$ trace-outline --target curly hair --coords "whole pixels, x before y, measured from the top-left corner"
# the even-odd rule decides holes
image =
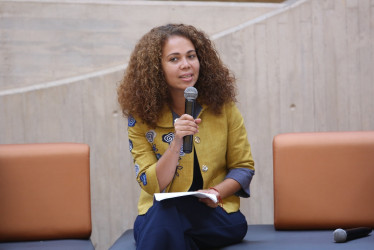
[[[162,53],[162,48],[170,36],[181,36],[190,40],[194,45],[200,65],[199,77],[194,87],[197,89],[199,94],[197,100],[201,104],[208,105],[211,110],[216,114],[220,114],[222,106],[227,102],[236,101],[236,93],[235,78],[225,65],[222,62],[213,44],[205,33],[190,25],[178,24],[170,24],[153,28],[140,39],[136,45],[131,55],[130,60],[123,79],[117,89],[118,101],[121,107],[124,116],[135,115],[142,119],[145,123],[151,127],[156,127],[160,112],[165,104],[170,104],[171,100],[167,84],[164,75],[161,63]]]

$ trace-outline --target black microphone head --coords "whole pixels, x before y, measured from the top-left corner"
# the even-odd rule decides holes
[[[198,94],[198,92],[196,88],[192,87],[187,87],[184,92],[184,97],[188,100],[195,100],[197,98]]]
[[[338,228],[340,229],[336,229],[333,234],[334,236],[334,238],[335,242],[342,243],[340,242],[345,242],[347,238],[347,234],[345,230]]]

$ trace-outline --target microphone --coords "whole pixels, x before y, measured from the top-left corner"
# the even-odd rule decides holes
[[[344,242],[358,238],[364,237],[368,235],[372,232],[372,229],[367,227],[357,227],[359,228],[347,229],[346,230],[340,229],[341,228],[335,230],[334,233],[333,232],[335,242],[340,243]]]
[[[184,92],[185,102],[185,113],[190,115],[193,117],[195,117],[195,105],[196,101],[195,101],[198,95],[198,92],[196,88],[192,87],[187,87]],[[183,137],[183,152],[186,153],[191,153],[192,151],[192,145],[193,137],[192,135],[188,135]]]

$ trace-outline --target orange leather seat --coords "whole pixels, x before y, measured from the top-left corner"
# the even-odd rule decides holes
[[[361,132],[336,132],[314,133],[294,133],[277,135],[274,139],[273,144],[274,190],[274,225],[276,229],[320,229],[349,228],[363,226],[374,228],[374,131],[363,131]]]
[[[89,239],[91,232],[90,176],[89,146],[85,144],[69,143],[57,143],[55,144],[34,144],[0,145],[0,242],[66,239]]]

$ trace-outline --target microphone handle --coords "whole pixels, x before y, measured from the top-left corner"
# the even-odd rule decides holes
[[[364,237],[371,233],[372,229],[370,228],[364,227],[360,227],[358,228],[348,229],[346,230],[347,236],[347,241],[359,238]]]
[[[188,135],[183,137],[183,152],[186,153],[190,153],[192,152],[193,136],[194,135]],[[194,117],[195,105],[195,101],[194,99],[190,100],[186,99],[185,102],[185,113],[190,115]]]

